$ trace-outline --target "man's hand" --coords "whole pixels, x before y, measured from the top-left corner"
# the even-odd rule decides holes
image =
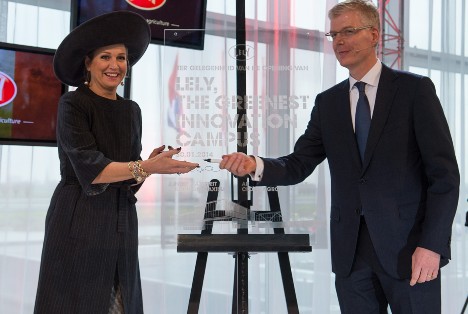
[[[417,247],[412,257],[412,274],[410,282],[410,285],[413,286],[417,283],[423,283],[431,280],[437,278],[439,270],[440,264],[440,254],[427,249],[421,247]]]
[[[222,160],[219,165],[219,169],[225,169],[237,176],[241,177],[245,176],[249,174],[255,173],[256,167],[256,161],[253,156],[249,156],[243,153],[231,153],[233,154],[223,155]]]

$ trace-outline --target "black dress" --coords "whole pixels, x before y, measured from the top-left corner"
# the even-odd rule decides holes
[[[35,314],[108,313],[110,297],[116,273],[120,284],[124,307],[126,314],[143,313],[142,297],[138,257],[138,225],[134,194],[140,186],[131,186],[135,180],[109,184],[91,184],[97,175],[112,161],[123,162],[140,159],[142,126],[140,108],[135,102],[123,99],[111,100],[96,95],[87,86],[83,85],[73,92],[69,92],[62,96],[59,105],[57,132],[61,179],[52,197],[45,223],[45,234],[35,308]]]

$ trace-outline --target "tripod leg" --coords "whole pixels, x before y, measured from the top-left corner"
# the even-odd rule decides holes
[[[297,300],[292,274],[290,263],[289,256],[287,252],[278,252],[278,257],[280,268],[287,307],[289,314],[294,314],[299,313]],[[270,210],[281,212],[278,194],[276,189],[271,188],[268,192],[268,197],[270,205]],[[284,234],[284,228],[274,228],[274,234]]]
[[[201,296],[202,289],[204,278],[208,255],[208,252],[198,252],[192,285],[188,308],[187,313],[190,314],[194,314],[198,313]]]
[[[287,252],[278,252],[278,256],[279,262],[282,278],[286,301],[288,312],[290,314],[294,314],[299,313],[297,301],[291,269],[290,263],[289,256]]]
[[[202,290],[208,255],[208,252],[197,252],[197,258],[194,273],[192,284],[191,291],[187,313],[190,314],[194,314],[198,313]],[[216,203],[212,203],[217,200],[220,182],[216,179],[210,180],[210,182],[205,209],[204,219],[208,218],[215,213],[216,209]],[[205,223],[205,229],[202,230],[201,234],[212,234],[213,223],[214,222],[210,221]]]
[[[234,257],[235,257],[235,265],[234,280],[233,291],[232,310],[232,314],[248,314],[248,264],[249,254],[246,252],[237,252]]]
[[[468,305],[468,295],[467,298],[464,304],[461,314],[464,314],[466,309]]]
[[[238,260],[238,256],[236,253],[233,257],[235,258],[234,278],[233,285],[233,289],[232,308],[232,314],[233,314],[237,313],[238,305]]]

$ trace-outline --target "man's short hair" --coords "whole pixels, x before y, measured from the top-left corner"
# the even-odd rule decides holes
[[[370,25],[376,29],[380,32],[380,18],[379,13],[377,8],[372,1],[368,0],[347,0],[337,4],[331,9],[329,10],[328,14],[329,20],[337,17],[348,11],[357,11],[361,16],[362,22],[364,26]]]

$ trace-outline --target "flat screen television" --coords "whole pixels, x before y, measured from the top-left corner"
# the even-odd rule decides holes
[[[145,18],[150,26],[151,32],[151,42],[155,44],[194,49],[203,50],[204,46],[204,31],[206,19],[206,12],[207,0],[105,0],[101,1],[91,0],[72,0],[71,15],[71,29],[96,16],[113,11],[126,10],[138,13]]]
[[[42,48],[30,47],[5,43],[0,43],[0,144],[17,145],[27,145],[56,146],[56,128],[58,103],[61,96],[65,91],[66,86],[55,77],[53,69],[53,58],[55,50]]]

